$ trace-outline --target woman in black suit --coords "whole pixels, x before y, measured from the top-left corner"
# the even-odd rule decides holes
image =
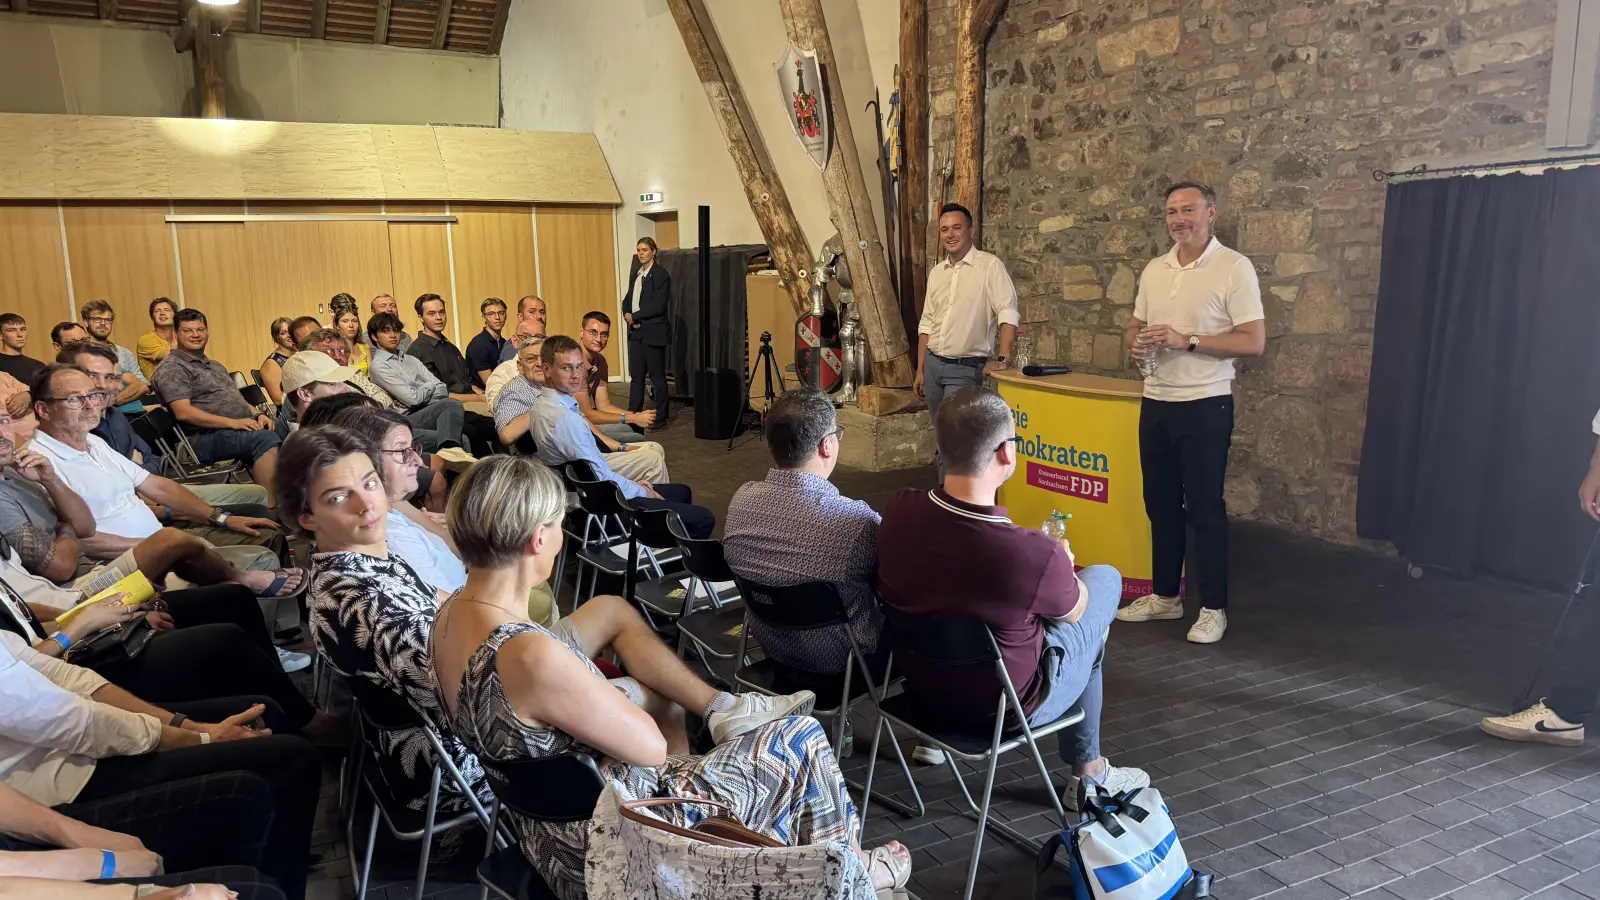
[[[637,255],[630,271],[629,284],[622,306],[627,327],[627,342],[631,384],[628,409],[634,412],[643,411],[646,374],[650,377],[654,395],[655,421],[649,430],[654,431],[665,427],[668,415],[668,397],[666,381],[666,350],[670,337],[668,310],[671,292],[670,277],[663,267],[655,265],[657,246],[652,237],[643,237],[636,245]]]

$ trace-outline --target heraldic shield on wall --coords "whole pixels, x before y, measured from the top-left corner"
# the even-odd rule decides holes
[[[801,144],[820,170],[825,169],[829,159],[832,138],[831,117],[826,97],[825,85],[817,55],[813,52],[804,51],[791,43],[785,55],[776,65],[780,88],[790,121]]]

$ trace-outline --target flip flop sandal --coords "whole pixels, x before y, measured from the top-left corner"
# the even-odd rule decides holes
[[[306,590],[309,582],[309,573],[302,567],[292,569],[279,569],[274,572],[275,576],[266,591],[260,593],[256,596],[265,599],[282,599],[298,596]],[[295,573],[300,573],[300,581],[294,589],[284,592],[284,586]]]
[[[896,857],[889,845],[875,847],[870,853],[870,866],[884,865],[894,878],[892,887],[879,889],[876,893],[878,900],[898,900],[907,896],[905,888],[912,871],[912,864],[909,856],[903,860]],[[872,869],[869,865],[869,877]]]

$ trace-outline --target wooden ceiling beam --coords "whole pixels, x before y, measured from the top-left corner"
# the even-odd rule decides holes
[[[373,38],[374,44],[386,44],[388,37],[391,0],[378,0]]]
[[[327,0],[313,0],[312,4],[310,37],[314,39],[323,39],[326,33],[327,13]]]
[[[28,0],[11,0],[11,11],[24,14],[29,12],[29,4]]]
[[[262,9],[262,0],[247,0],[247,17],[246,27],[248,32],[253,33],[260,33],[261,29]]]
[[[117,16],[118,8],[119,4],[118,0],[99,0],[98,5],[98,12],[99,18],[107,20],[114,20]]]
[[[438,50],[444,48],[448,30],[449,18],[452,7],[452,0],[439,0],[439,10],[432,41],[432,48]]]
[[[498,55],[500,52],[507,23],[512,0],[498,0],[493,21],[488,47],[488,52]]]

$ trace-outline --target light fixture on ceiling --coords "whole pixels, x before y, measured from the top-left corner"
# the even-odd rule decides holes
[[[215,6],[224,7],[237,5],[240,0],[197,0],[202,4],[210,6]]]

